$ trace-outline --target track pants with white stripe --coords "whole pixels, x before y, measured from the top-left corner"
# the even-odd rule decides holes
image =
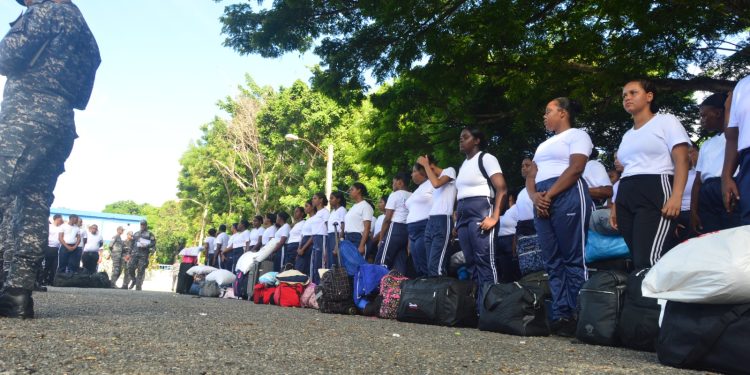
[[[457,206],[457,229],[460,246],[464,254],[467,267],[479,289],[477,296],[481,296],[481,290],[486,282],[496,284],[500,282],[499,268],[496,263],[495,250],[495,244],[497,229],[496,227],[488,231],[481,231],[480,224],[484,218],[492,215],[493,207],[489,197],[472,197],[459,200]]]
[[[449,215],[433,215],[429,216],[427,225],[425,232],[424,242],[427,255],[427,262],[428,276],[438,276],[447,275],[447,265],[452,254],[448,254],[448,244],[450,240],[451,220]]]
[[[403,223],[397,223],[393,222],[388,230],[376,256],[375,263],[383,265],[392,270],[396,270],[406,276],[407,268],[407,248],[409,239],[408,234],[407,224]]]
[[[585,244],[589,222],[593,208],[593,203],[589,195],[588,188],[583,180],[579,179],[575,184],[565,191],[553,198],[549,218],[542,218],[536,217],[534,221],[543,258],[545,262],[545,269],[549,276],[549,285],[552,296],[552,319],[571,318],[575,315],[579,290],[587,278],[587,273],[585,263]],[[537,183],[536,188],[538,192],[548,191],[558,178],[552,178]]]
[[[616,211],[618,228],[630,250],[632,256],[635,269],[650,268],[669,250],[677,243],[674,234],[676,221],[663,218],[661,211],[672,192],[672,175],[639,175],[629,176],[621,179],[616,200]]]

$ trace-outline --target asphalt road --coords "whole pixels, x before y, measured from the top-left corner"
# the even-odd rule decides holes
[[[654,354],[621,349],[574,344],[569,340],[556,337],[526,338],[479,331],[411,324],[358,316],[341,316],[322,314],[315,310],[258,305],[245,301],[185,296],[168,293],[64,288],[50,288],[50,292],[34,294],[37,320],[0,319],[0,374],[46,373],[181,374],[306,374],[470,374],[631,373],[644,374],[691,373],[664,367],[658,363]]]

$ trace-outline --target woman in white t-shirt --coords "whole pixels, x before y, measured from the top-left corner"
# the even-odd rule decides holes
[[[372,239],[369,244],[366,257],[369,263],[373,263],[378,250],[378,246],[381,240],[382,234],[382,229],[383,223],[385,219],[385,206],[388,199],[388,195],[387,195],[380,198],[377,203],[378,211],[382,213],[376,218],[374,224],[372,228]]]
[[[227,245],[222,251],[221,258],[221,262],[222,268],[231,272],[234,272],[234,267],[235,263],[234,256],[234,250],[237,248],[241,248],[239,244],[240,243],[238,229],[239,223],[231,223],[231,234],[229,237]]]
[[[92,224],[88,229],[87,241],[83,248],[83,252],[81,258],[84,270],[91,274],[96,273],[99,259],[99,252],[103,244],[103,238],[101,234],[98,230],[98,226],[96,224]]]
[[[701,128],[713,136],[702,143],[696,167],[696,175],[692,190],[691,205],[691,230],[695,233],[709,233],[735,227],[740,225],[740,220],[738,210],[728,214],[724,207],[721,192],[721,175],[723,167],[726,144],[726,140],[724,132],[725,115],[724,104],[728,96],[722,93],[718,93],[710,96],[703,101],[699,108]]]
[[[579,103],[561,96],[549,102],[546,107],[544,118],[544,127],[555,134],[539,145],[533,158],[536,168],[527,178],[526,187],[535,209],[535,226],[547,273],[552,297],[552,333],[570,338],[575,334],[577,299],[579,291],[587,277],[584,255],[584,249],[593,203],[589,194],[588,186],[582,176],[593,147],[590,137],[585,131],[573,127],[577,115],[581,110]]]
[[[651,267],[659,260],[661,256],[675,245],[674,231],[677,217],[681,209],[682,196],[685,188],[689,170],[688,149],[690,142],[687,132],[676,117],[670,114],[659,114],[654,102],[655,88],[651,82],[642,80],[628,82],[623,89],[623,107],[633,118],[634,126],[624,134],[616,156],[624,168],[617,191],[616,201],[612,208],[610,219],[612,227],[619,230],[630,250],[635,268],[642,269]]]
[[[385,206],[385,216],[381,230],[381,238],[378,248],[378,252],[375,259],[375,263],[383,265],[390,269],[394,269],[405,275],[407,268],[407,258],[408,234],[406,220],[408,213],[405,203],[412,193],[407,190],[409,176],[405,173],[399,173],[393,178],[392,185],[393,191],[389,196]]]
[[[306,215],[303,207],[295,207],[293,211],[292,218],[294,224],[291,227],[285,249],[285,255],[282,261],[282,265],[292,264],[292,266],[296,266],[297,251],[298,251],[302,237],[302,229],[304,225]]]
[[[261,235],[261,239],[262,247],[269,243],[271,239],[275,237],[275,234],[278,228],[276,224],[277,215],[274,213],[268,213],[264,216],[263,225],[264,229]]]
[[[297,251],[295,263],[295,269],[305,274],[312,276],[309,272],[310,272],[311,257],[313,245],[313,234],[311,218],[316,214],[316,210],[312,203],[312,200],[308,200],[304,206],[304,213],[307,218],[304,222],[301,229],[301,236],[300,245]]]
[[[366,254],[366,250],[370,235],[373,222],[373,207],[364,199],[367,195],[367,190],[363,183],[358,182],[354,182],[349,190],[349,195],[355,203],[352,206],[346,213],[344,223],[345,233],[344,238],[357,246],[360,254],[364,257]]]
[[[427,276],[440,276],[447,275],[447,267],[449,259],[447,252],[451,234],[451,222],[456,196],[456,189],[455,185],[456,173],[455,168],[449,167],[444,169],[438,166],[435,158],[431,155],[426,155],[418,158],[417,162],[425,172],[427,178],[434,190],[432,194],[432,202],[424,235],[424,246],[426,253]]]
[[[264,221],[263,216],[257,215],[253,217],[252,225],[253,229],[251,230],[249,235],[250,241],[249,245],[250,251],[258,251],[262,246],[262,236],[264,229],[262,226]]]
[[[276,227],[279,228],[275,231],[274,238],[279,241],[273,251],[274,272],[280,272],[285,267],[286,263],[284,263],[286,256],[286,245],[290,234],[291,228],[288,223],[289,217],[288,213],[281,211],[276,214]]]
[[[326,207],[328,205],[328,201],[324,193],[318,192],[313,195],[312,199],[312,203],[316,210],[315,215],[308,220],[311,226],[311,234],[313,238],[313,247],[310,262],[310,268],[307,274],[309,275],[314,283],[318,284],[320,280],[318,269],[323,268],[323,257],[326,252],[326,246],[328,234],[327,225],[327,221],[329,220],[330,212]]]
[[[405,203],[408,213],[406,221],[409,240],[409,254],[415,270],[415,277],[422,277],[428,275],[428,255],[425,244],[425,233],[431,208],[432,208],[434,187],[427,177],[426,168],[417,162],[412,168],[411,179],[418,186]]]
[[[484,134],[480,130],[472,128],[466,128],[461,131],[459,143],[460,151],[465,155],[465,159],[460,168],[455,182],[457,191],[456,226],[460,245],[465,257],[466,263],[472,266],[472,277],[481,290],[485,283],[500,283],[499,268],[496,263],[495,248],[496,232],[507,193],[506,183],[499,163],[496,157],[483,151],[487,146],[487,141]]]
[[[336,260],[333,251],[335,247],[336,235],[336,226],[340,236],[345,232],[344,223],[347,211],[345,207],[346,205],[346,199],[343,193],[344,192],[336,191],[331,193],[329,200],[331,208],[330,216],[327,222],[327,236],[326,251],[324,254],[326,268],[330,269]]]

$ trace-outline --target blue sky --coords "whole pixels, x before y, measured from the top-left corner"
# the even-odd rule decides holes
[[[77,130],[79,135],[56,189],[54,207],[99,211],[108,203],[120,200],[131,200],[159,205],[175,197],[180,157],[191,142],[200,136],[199,127],[217,116],[226,116],[215,106],[218,100],[235,95],[247,72],[261,85],[288,86],[297,79],[309,81],[310,67],[319,61],[313,54],[290,54],[278,59],[264,59],[258,56],[241,56],[222,45],[221,25],[218,20],[225,5],[243,0],[229,0],[218,4],[211,0],[74,0],[83,13],[99,44],[103,62],[98,71],[92,98],[86,111],[76,113]],[[1,33],[6,34],[9,23],[24,9],[13,0],[0,0]],[[4,84],[5,78],[0,76],[0,84]]]

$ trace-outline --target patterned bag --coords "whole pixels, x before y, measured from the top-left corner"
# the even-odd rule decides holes
[[[306,286],[300,299],[302,307],[309,308],[317,309],[319,308],[316,297],[315,290],[316,284],[311,282]]]
[[[393,270],[388,273],[387,275],[382,278],[380,286],[380,294],[382,297],[382,303],[379,314],[380,318],[387,319],[396,319],[399,305],[401,290],[401,283],[409,279],[397,271]]]
[[[518,262],[522,277],[535,272],[544,271],[544,261],[542,257],[542,252],[538,242],[538,236],[534,234],[535,235],[519,236],[517,240],[517,247],[516,251],[518,256]]]

